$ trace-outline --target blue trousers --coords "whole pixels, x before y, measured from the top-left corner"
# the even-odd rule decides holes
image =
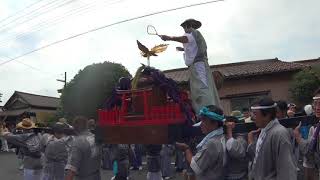
[[[41,175],[42,171],[41,169],[39,170],[28,169],[24,169],[24,173],[23,178],[25,180],[40,180]]]

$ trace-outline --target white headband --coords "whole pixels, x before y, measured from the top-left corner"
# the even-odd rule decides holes
[[[254,106],[250,108],[253,110],[257,110],[264,109],[268,109],[277,107],[277,105],[275,102],[273,105],[269,106]]]
[[[313,100],[317,100],[320,99],[320,96],[315,96],[317,97],[313,97]]]
[[[296,107],[296,105],[292,103],[290,103],[289,105],[288,103],[288,108],[291,107]]]

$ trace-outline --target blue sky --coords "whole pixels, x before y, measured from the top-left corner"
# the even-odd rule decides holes
[[[272,58],[277,57],[282,60],[287,61],[315,58],[320,57],[320,20],[318,16],[318,7],[320,7],[320,1],[316,0],[227,0],[225,1],[176,11],[149,17],[121,24],[79,37],[23,57],[19,61],[39,69],[35,70],[17,62],[11,62],[0,67],[0,92],[4,94],[2,105],[10,97],[15,90],[52,96],[59,96],[56,90],[62,87],[62,83],[56,81],[57,78],[63,78],[62,74],[67,71],[69,80],[81,69],[90,64],[107,60],[122,63],[133,74],[140,64],[146,62],[141,56],[136,46],[137,39],[149,47],[163,42],[155,36],[149,36],[146,32],[147,25],[151,24],[155,26],[159,33],[171,35],[183,35],[183,30],[179,26],[182,21],[188,18],[194,18],[200,20],[203,24],[200,30],[206,39],[208,46],[209,64],[218,64]],[[202,2],[198,0],[139,0],[135,1],[125,0],[43,0],[12,18],[1,22],[1,20],[15,13],[38,0],[1,0],[0,4],[0,63],[6,60],[47,44],[91,29],[126,19],[158,11],[195,3]],[[162,70],[184,67],[182,55],[174,50],[178,43],[169,42],[169,47],[167,51],[157,57],[151,59],[151,65]],[[19,19],[11,23],[10,22],[19,16]]]

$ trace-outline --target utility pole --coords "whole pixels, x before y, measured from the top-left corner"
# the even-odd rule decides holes
[[[1,98],[3,94],[1,92],[0,94],[0,104],[2,102]]]
[[[67,72],[65,72],[64,75],[64,80],[58,79],[57,80],[57,81],[65,83],[64,84],[64,88],[66,87],[67,79]],[[58,89],[58,91],[57,89],[58,93],[62,93],[62,91],[63,89]]]

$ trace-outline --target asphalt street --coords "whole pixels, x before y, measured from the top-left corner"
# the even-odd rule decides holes
[[[10,153],[0,152],[0,180],[22,180],[22,171],[18,169],[19,165],[19,163],[15,153]],[[140,171],[131,171],[130,174],[131,180],[142,180],[146,179],[146,172],[144,167],[144,170]],[[108,170],[102,170],[102,180],[110,180],[112,176],[112,172]],[[182,180],[183,178],[182,174],[176,174],[174,179],[173,177],[172,180]]]
[[[0,180],[22,180],[22,171],[18,169],[19,165],[19,163],[15,153],[10,153],[0,152]],[[144,166],[144,170],[140,171],[132,171],[130,172],[130,176],[131,180],[145,180],[146,178],[146,169]],[[103,170],[101,171],[102,175],[102,180],[110,180],[112,177],[112,171],[108,170]],[[182,174],[177,172],[171,180],[182,180],[184,179]],[[302,171],[298,171],[298,180],[302,180],[303,176]]]

